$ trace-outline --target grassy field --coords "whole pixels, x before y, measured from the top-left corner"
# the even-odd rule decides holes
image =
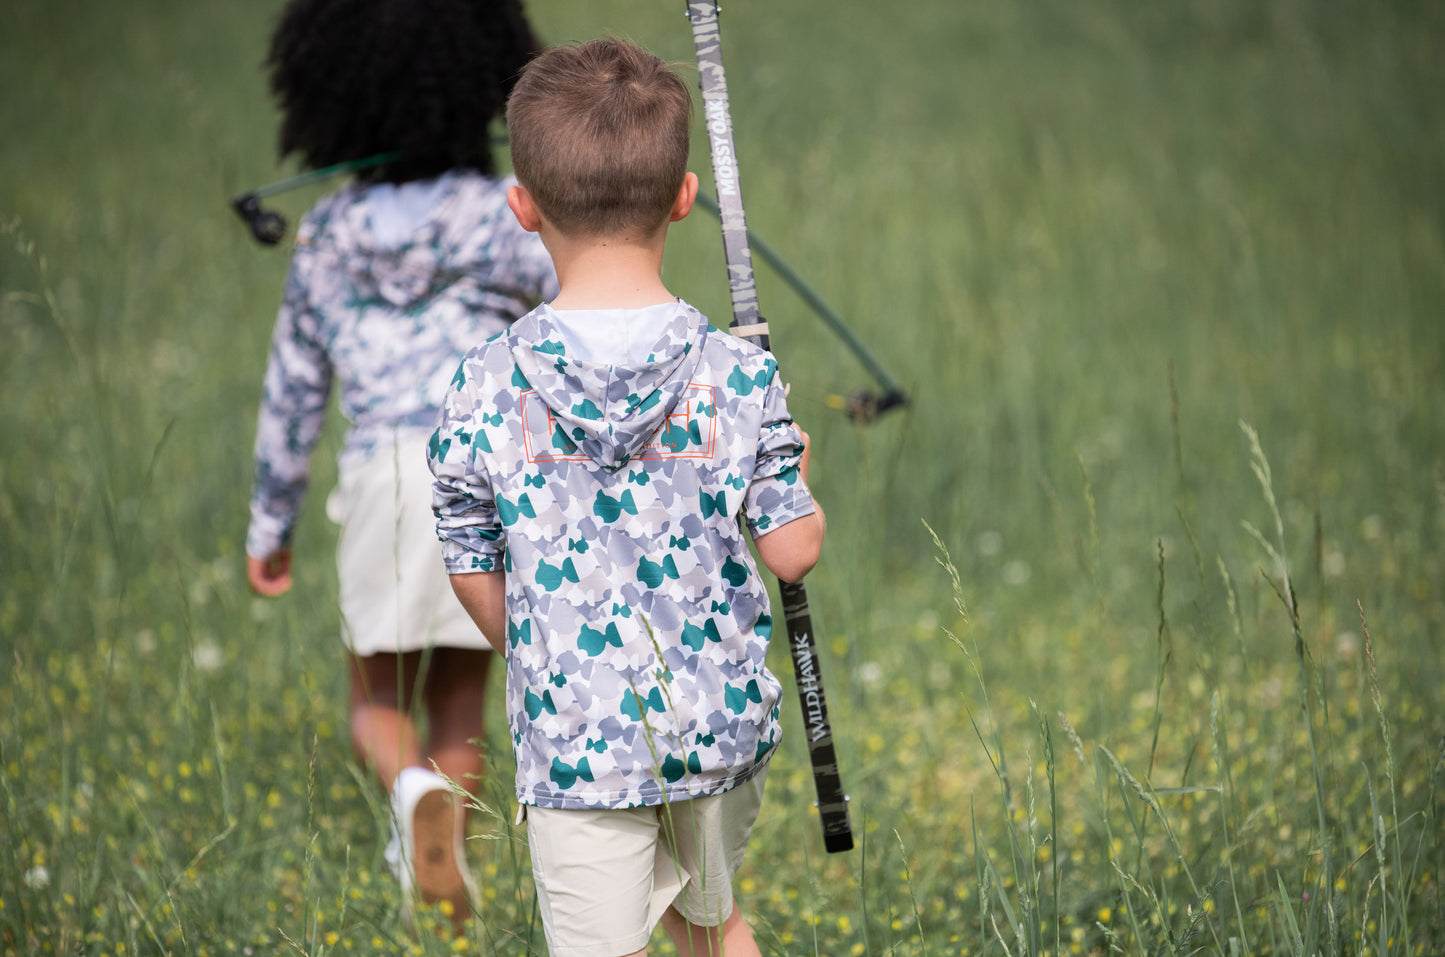
[[[795,699],[738,894],[768,955],[1445,953],[1445,660],[1445,14],[1430,3],[1060,0],[896,4],[730,1],[721,19],[749,222],[839,309],[913,397],[909,408],[860,427],[829,406],[870,377],[773,273],[760,269],[761,298],[800,418],[816,440],[816,490],[828,509],[831,537],[810,586],[858,849],[824,855]],[[333,532],[313,494],[300,531],[298,587],[275,604],[249,597],[242,567],[255,402],[287,253],[255,246],[226,205],[233,193],[295,172],[274,159],[275,116],[259,69],[277,2],[12,3],[0,18],[0,726],[0,950],[22,954],[544,954],[523,838],[511,827],[510,760],[499,692],[489,700],[494,772],[470,849],[485,895],[466,935],[407,932],[381,850],[382,806],[349,754],[334,599]],[[685,64],[692,46],[680,2],[533,0],[532,18],[550,42],[616,31]],[[722,325],[728,310],[716,224],[700,214],[675,229],[666,279]],[[335,422],[312,474],[318,491],[334,478]],[[320,193],[315,188],[277,201],[294,218]]]

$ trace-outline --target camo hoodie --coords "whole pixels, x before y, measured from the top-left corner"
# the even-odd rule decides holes
[[[543,305],[464,357],[430,446],[439,532],[449,573],[505,570],[508,620],[508,715],[517,763],[517,791],[520,802],[558,808],[609,808],[649,805],[721,792],[750,778],[764,765],[779,740],[779,684],[763,661],[772,628],[767,592],[741,533],[744,519],[757,536],[815,510],[800,474],[801,434],[790,419],[774,359],[754,346],[713,329],[693,307],[681,302],[665,310],[641,361],[626,364],[588,358],[557,313]]]
[[[321,199],[302,221],[272,341],[258,420],[248,553],[261,558],[288,544],[307,484],[310,457],[321,430],[333,381],[339,380],[341,412],[350,424],[339,458],[342,469],[366,462],[376,448],[411,430],[424,437],[433,426],[450,376],[466,349],[505,328],[540,299],[557,294],[552,262],[537,236],[523,231],[506,205],[506,190],[514,181],[457,170],[432,180],[401,185],[353,183]]]

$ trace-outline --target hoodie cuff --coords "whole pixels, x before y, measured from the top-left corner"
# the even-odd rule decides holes
[[[745,504],[745,517],[754,536],[759,537],[786,524],[817,511],[811,492],[802,480],[799,468],[794,465],[774,476],[754,479]]]

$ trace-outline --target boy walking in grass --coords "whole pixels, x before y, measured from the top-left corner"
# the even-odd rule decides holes
[[[683,954],[758,954],[730,887],[759,807],[767,762],[779,740],[779,684],[763,662],[772,627],[767,591],[742,534],[744,519],[764,564],[784,581],[801,578],[819,558],[825,522],[808,489],[805,437],[790,419],[774,359],[758,348],[713,329],[701,314],[666,290],[660,272],[668,225],[688,215],[698,182],[686,169],[691,101],[684,83],[657,58],[625,42],[607,40],[551,50],[527,66],[509,99],[507,113],[516,185],[508,202],[523,228],[539,233],[556,266],[561,293],[464,357],[430,446],[438,527],[453,588],[480,629],[506,659],[508,713],[543,922],[551,954],[561,957],[640,955],[659,920]]]

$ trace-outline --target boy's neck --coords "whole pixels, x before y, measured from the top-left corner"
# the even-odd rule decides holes
[[[664,226],[655,236],[639,240],[628,237],[591,237],[584,239],[564,237],[549,229],[542,229],[542,238],[552,257],[558,276],[560,293],[551,303],[553,309],[584,309],[591,310],[645,307],[671,301],[673,297],[660,279],[666,231]]]

